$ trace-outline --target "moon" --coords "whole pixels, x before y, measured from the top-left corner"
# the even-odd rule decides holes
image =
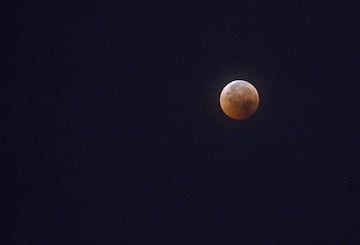
[[[242,80],[234,80],[226,85],[222,90],[220,96],[220,106],[224,113],[229,117],[236,120],[242,120],[246,119],[250,117],[257,111],[259,104],[259,95],[255,87],[250,83],[246,81]]]

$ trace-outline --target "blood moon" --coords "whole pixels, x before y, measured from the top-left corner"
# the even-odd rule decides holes
[[[259,95],[255,87],[250,83],[246,81],[242,80],[236,80],[227,84],[222,90],[220,96],[220,104],[221,108],[226,115],[231,118],[237,120],[243,120],[248,118],[254,114],[258,108],[259,104]]]

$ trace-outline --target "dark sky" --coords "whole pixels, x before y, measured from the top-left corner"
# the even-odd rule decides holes
[[[277,244],[360,244],[360,200],[359,175],[360,168],[358,99],[360,90],[359,14],[355,3],[325,4],[301,1],[278,4],[272,1],[260,2],[255,0],[230,2],[216,1],[135,1],[125,4],[120,1],[103,1],[65,4],[49,1],[21,4],[15,2],[4,7],[0,20],[2,53],[1,58],[1,117],[3,149],[2,158],[3,200],[8,200],[2,227],[14,242],[8,244],[149,244],[205,244]],[[249,80],[259,91],[261,103],[256,115],[245,121],[234,121],[224,115],[219,106],[219,94],[224,85],[235,79]]]

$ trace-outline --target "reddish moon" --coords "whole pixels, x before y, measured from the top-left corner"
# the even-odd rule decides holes
[[[248,118],[254,114],[257,110],[259,105],[259,95],[255,87],[250,83],[246,81],[242,80],[236,80],[227,84],[222,90],[220,96],[220,104],[221,108],[226,115],[231,118],[237,120],[243,120]]]

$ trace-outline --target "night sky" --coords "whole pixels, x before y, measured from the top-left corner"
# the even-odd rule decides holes
[[[1,108],[2,145],[1,162],[3,213],[2,228],[13,242],[0,244],[106,244],[135,245],[182,244],[186,245],[235,244],[265,245],[328,244],[360,244],[360,190],[359,109],[360,19],[356,3],[323,4],[303,1],[290,1],[283,3],[248,1],[208,1],[132,1],[126,4],[119,1],[103,1],[65,4],[51,1],[2,4],[1,31]],[[228,81],[243,79],[251,82],[260,94],[259,110],[249,119],[240,122],[226,117],[219,107],[219,94]]]

